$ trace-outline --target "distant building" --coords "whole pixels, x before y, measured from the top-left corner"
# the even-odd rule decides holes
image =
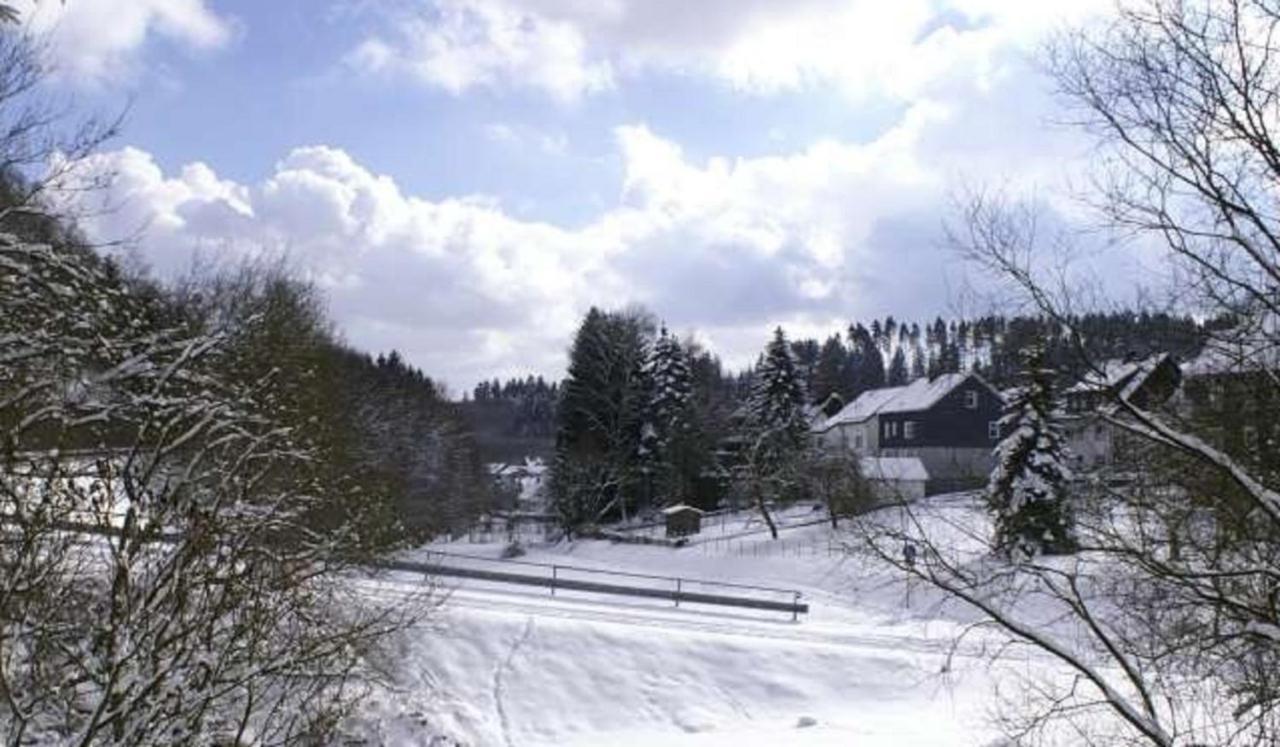
[[[671,538],[683,537],[700,533],[701,518],[705,514],[702,510],[683,504],[679,504],[663,509],[666,527],[666,537]]]
[[[974,373],[951,373],[930,379],[922,378],[903,386],[866,391],[834,415],[814,425],[814,434],[826,448],[850,450],[862,456],[885,458],[915,458],[923,469],[929,494],[978,486],[985,482],[993,465],[992,451],[999,438],[999,421],[1003,406],[1001,395],[980,376]]]
[[[889,503],[901,501],[909,501],[924,497],[928,492],[930,476],[922,461],[916,457],[885,457],[865,456],[860,459],[860,473],[869,483],[871,492],[877,503]]]
[[[488,465],[489,473],[498,485],[500,497],[499,508],[506,510],[531,511],[537,512],[544,509],[545,498],[543,489],[546,467],[544,462],[537,458],[527,458],[521,464],[493,463]]]
[[[1214,340],[1196,357],[1183,366],[1184,383],[1177,402],[1179,412],[1203,438],[1259,472],[1273,478],[1280,470],[1280,392],[1275,384],[1280,378],[1280,351],[1266,339],[1255,338],[1247,343]]]
[[[1064,435],[1072,466],[1079,472],[1110,466],[1126,451],[1125,443],[1132,436],[1105,420],[1100,413],[1101,407],[1122,395],[1135,405],[1144,409],[1157,406],[1169,400],[1178,389],[1182,378],[1178,365],[1170,354],[1161,353],[1138,359],[1117,359],[1105,361],[1089,374],[1064,391]]]

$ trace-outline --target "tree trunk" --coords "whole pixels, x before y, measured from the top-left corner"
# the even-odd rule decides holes
[[[772,539],[778,539],[778,529],[767,508],[764,493],[757,482],[755,493],[757,507],[760,512],[770,531]]]

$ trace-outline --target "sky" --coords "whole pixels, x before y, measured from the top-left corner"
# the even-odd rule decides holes
[[[55,87],[84,111],[126,114],[123,133],[82,166],[83,173],[112,175],[107,191],[76,195],[86,232],[99,241],[128,240],[133,256],[160,276],[180,275],[196,261],[235,262],[263,253],[280,257],[323,289],[343,339],[370,352],[395,349],[457,394],[482,379],[534,373],[559,378],[576,324],[588,308],[643,304],[679,334],[693,333],[734,367],[750,363],[779,323],[796,335],[827,335],[858,319],[965,314],[972,272],[942,238],[959,189],[977,184],[1050,191],[1088,158],[1089,142],[1061,123],[1060,105],[1035,61],[1049,33],[1108,12],[1108,0],[500,0],[22,0],[29,29],[47,37]]]

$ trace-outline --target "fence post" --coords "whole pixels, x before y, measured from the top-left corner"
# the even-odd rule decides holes
[[[555,596],[556,585],[558,570],[558,566],[554,565],[552,567],[552,576],[550,588],[550,592],[551,596]]]
[[[798,622],[799,602],[801,595],[799,592],[793,592],[794,596],[793,601],[793,622]]]
[[[676,589],[674,599],[675,603],[675,607],[678,607],[680,602],[681,584],[681,578],[677,577],[675,580],[676,584]]]

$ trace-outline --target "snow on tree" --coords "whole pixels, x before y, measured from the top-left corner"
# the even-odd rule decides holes
[[[1001,440],[995,450],[996,463],[987,490],[988,507],[995,517],[994,549],[1012,558],[1032,557],[1043,553],[1056,554],[1072,552],[1076,545],[1066,493],[1066,482],[1069,475],[1054,393],[1054,371],[1044,366],[1044,349],[1035,346],[1025,353],[1024,383],[1013,392],[1000,421]]]
[[[683,439],[691,428],[692,378],[688,358],[680,342],[663,327],[651,353],[647,368],[648,381],[651,392],[644,425],[641,434],[641,446],[648,461],[647,486],[650,498],[667,503],[679,502],[676,463]]]
[[[766,433],[785,449],[802,447],[807,440],[809,427],[805,413],[805,398],[804,387],[782,329],[777,328],[756,371],[747,407],[752,428],[758,433]]]
[[[776,540],[777,530],[767,508],[767,500],[793,498],[801,480],[797,468],[809,442],[809,424],[806,414],[805,391],[782,328],[777,328],[756,369],[745,409],[745,452],[738,474]]]
[[[634,481],[644,427],[644,405],[649,397],[644,371],[649,332],[647,317],[639,313],[607,313],[593,307],[582,321],[571,350],[568,376],[564,382],[558,416],[557,444],[550,485],[553,503],[566,529],[597,521],[614,508],[625,511],[628,483]]]
[[[365,550],[352,506],[318,468],[329,460],[311,438],[282,418],[288,396],[277,375],[239,379],[228,372],[243,371],[261,316],[233,324],[207,320],[133,284],[86,248],[28,243],[8,233],[0,238],[0,413],[0,513],[6,517],[5,542],[0,543],[0,593],[5,654],[0,660],[0,729],[12,743],[130,744],[135,745],[335,741],[331,729],[359,696],[359,682],[377,676],[364,656],[405,621],[399,610],[361,604],[345,570]]]
[[[649,366],[653,390],[650,409],[660,437],[669,437],[671,433],[685,424],[690,404],[692,384],[688,359],[680,342],[663,327],[655,344]]]

